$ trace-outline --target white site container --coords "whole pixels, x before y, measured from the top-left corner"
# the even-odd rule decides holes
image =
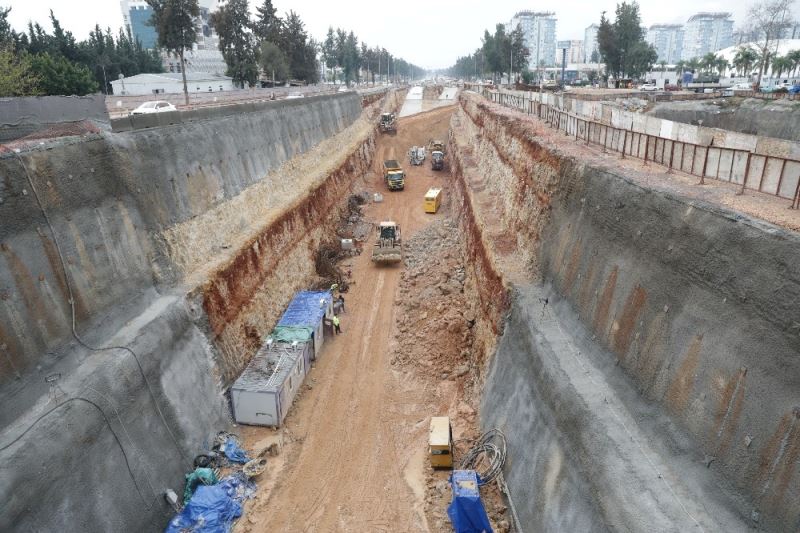
[[[306,363],[310,356],[309,351],[313,349],[309,343],[274,343],[262,347],[231,388],[231,398],[235,422],[242,424],[279,427],[283,422],[302,383],[307,372]]]

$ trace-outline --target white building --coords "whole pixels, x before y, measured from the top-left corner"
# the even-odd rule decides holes
[[[657,24],[651,26],[646,33],[646,39],[648,43],[654,46],[658,53],[658,61],[666,61],[666,63],[671,65],[677,62],[681,59],[684,34],[683,26],[679,24]]]
[[[684,31],[681,59],[686,60],[702,57],[708,53],[717,51],[733,45],[733,21],[730,13],[722,12],[716,13],[698,13],[689,18],[685,26]]]
[[[566,57],[568,63],[583,63],[585,55],[584,48],[584,41],[580,40],[569,40],[569,46]]]
[[[183,82],[181,73],[164,73],[160,74],[140,74],[111,82],[114,95],[138,96],[143,95],[174,94],[183,93]],[[207,74],[187,73],[187,88],[190,93],[227,91],[234,89],[232,78]]]
[[[554,65],[556,57],[556,24],[557,20],[554,13],[548,12],[520,11],[513,16],[508,26],[508,32],[513,31],[518,27],[522,27],[525,45],[529,51],[528,66],[529,70],[535,70],[542,60],[546,66]]]
[[[227,70],[227,66],[220,51],[216,49],[195,49],[184,53],[184,59],[186,67],[186,72],[192,74],[212,74],[218,76],[224,76]],[[167,54],[162,54],[162,64],[165,72],[172,73],[181,73],[180,61],[178,57]]]
[[[584,44],[584,58],[582,62],[588,63],[591,62],[592,56],[595,51],[599,54],[597,39],[597,36],[599,25],[593,23],[585,29]]]

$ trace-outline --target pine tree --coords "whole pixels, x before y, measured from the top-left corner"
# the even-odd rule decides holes
[[[211,15],[211,23],[219,37],[219,47],[227,66],[226,74],[232,77],[235,84],[243,87],[245,83],[252,88],[258,79],[258,67],[255,40],[250,30],[249,10],[247,0],[231,0]]]
[[[146,0],[152,9],[151,23],[155,28],[158,34],[158,46],[168,52],[179,56],[184,88],[185,102],[187,106],[189,101],[184,58],[185,51],[191,49],[196,40],[195,18],[199,15],[199,9],[198,0]]]

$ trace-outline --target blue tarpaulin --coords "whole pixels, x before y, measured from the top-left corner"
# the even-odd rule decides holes
[[[304,326],[314,328],[318,326],[325,314],[327,308],[332,302],[332,295],[330,291],[302,291],[297,293],[293,299],[289,304],[285,312],[277,324],[279,326]],[[325,301],[321,306],[321,300]]]
[[[456,533],[492,533],[491,525],[480,498],[478,476],[474,470],[453,470],[450,479],[453,495],[453,500],[446,510]]]
[[[229,436],[222,447],[225,455],[229,461],[236,463],[244,464],[250,460],[246,453],[239,445],[236,439]]]
[[[165,533],[228,533],[231,529],[235,520],[242,515],[242,503],[246,498],[250,498],[255,494],[256,485],[240,472],[222,479],[218,484],[208,486],[202,485],[198,487],[191,499],[180,514],[174,517],[165,529]]]

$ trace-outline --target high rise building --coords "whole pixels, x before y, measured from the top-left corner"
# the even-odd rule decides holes
[[[681,59],[688,60],[695,58],[700,58],[708,53],[720,50],[733,44],[733,21],[730,13],[722,12],[711,13],[705,12],[696,14],[689,18],[684,28],[684,35],[682,47]]]
[[[595,52],[599,55],[597,40],[597,36],[599,25],[593,23],[585,29],[584,48],[584,62],[588,63],[592,61],[592,57]]]
[[[646,33],[646,39],[648,43],[654,46],[658,53],[658,61],[666,61],[667,64],[673,65],[681,59],[681,55],[684,36],[684,30],[682,25],[678,24],[657,24],[650,27]]]
[[[569,47],[567,51],[566,58],[568,63],[580,63],[584,62],[585,53],[584,52],[584,41],[580,40],[569,40]]]
[[[130,30],[131,34],[141,42],[144,48],[151,49],[156,47],[158,35],[154,27],[149,25],[149,21],[153,12],[145,0],[120,0],[124,26]],[[218,50],[219,39],[210,23],[210,15],[220,6],[224,4],[226,0],[199,0],[200,13],[196,20],[197,40],[193,49],[198,50]]]
[[[529,70],[535,70],[542,60],[547,67],[555,64],[556,54],[556,24],[557,20],[554,13],[547,12],[520,11],[513,16],[508,26],[511,32],[518,27],[522,27],[525,45],[529,51],[528,66]]]
[[[128,29],[133,37],[139,40],[145,49],[152,49],[156,47],[157,40],[158,36],[154,27],[148,24],[152,14],[152,9],[145,0],[122,0],[120,1],[123,18],[123,23],[126,29]]]

